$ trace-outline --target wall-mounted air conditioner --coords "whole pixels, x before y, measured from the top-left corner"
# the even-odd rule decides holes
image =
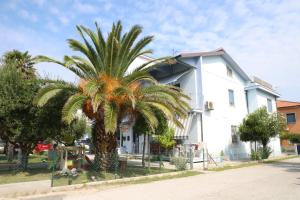
[[[205,105],[205,109],[209,111],[210,110],[214,110],[214,106],[213,102],[209,101],[206,101]]]

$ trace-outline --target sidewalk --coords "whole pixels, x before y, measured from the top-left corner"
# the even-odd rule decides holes
[[[2,196],[3,197],[7,197],[12,198],[18,196],[24,196],[30,194],[38,194],[47,193],[51,191],[51,181],[49,180],[45,180],[41,181],[23,182],[18,183],[4,184],[0,184],[0,200]]]

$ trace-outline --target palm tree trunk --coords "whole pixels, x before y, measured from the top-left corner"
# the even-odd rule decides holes
[[[111,134],[105,133],[104,119],[97,119],[93,128],[92,133],[93,145],[94,143],[95,150],[94,169],[97,171],[105,170],[109,170],[110,166],[111,166],[111,162],[115,162],[116,161],[111,158],[115,158],[117,143],[116,137],[115,134]]]

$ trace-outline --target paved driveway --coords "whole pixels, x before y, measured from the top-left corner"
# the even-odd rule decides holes
[[[296,158],[276,163],[236,169],[184,178],[149,183],[147,184],[132,185],[104,190],[103,191],[87,190],[69,193],[65,195],[59,195],[52,198],[48,197],[44,199],[81,200],[85,199],[102,200],[162,200],[213,200],[259,200],[300,200],[300,158]],[[43,199],[40,196],[38,199]]]

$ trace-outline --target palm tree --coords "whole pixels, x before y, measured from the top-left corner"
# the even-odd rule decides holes
[[[82,53],[84,57],[76,56],[64,56],[64,61],[60,62],[45,56],[39,56],[39,61],[52,62],[59,64],[73,72],[80,78],[79,85],[63,82],[58,82],[50,84],[41,89],[36,98],[38,106],[44,105],[50,98],[63,91],[68,90],[73,95],[70,95],[62,110],[63,120],[69,123],[75,118],[75,114],[78,109],[82,109],[86,116],[94,122],[92,134],[95,148],[95,162],[98,170],[107,169],[108,165],[109,155],[115,152],[116,146],[116,133],[120,124],[124,118],[135,119],[139,114],[143,117],[150,128],[154,129],[159,123],[152,108],[157,108],[170,120],[182,127],[178,119],[180,117],[186,117],[189,107],[185,100],[190,98],[172,86],[159,84],[149,73],[149,69],[159,62],[166,62],[166,59],[158,59],[148,62],[128,73],[128,69],[131,63],[139,56],[152,53],[152,51],[144,48],[153,40],[153,36],[147,36],[139,40],[136,40],[142,31],[141,27],[137,25],[133,26],[127,33],[122,34],[122,25],[119,20],[112,28],[105,40],[97,22],[95,32],[83,26],[77,26],[77,30],[82,38],[83,42],[72,39],[68,40],[69,45],[72,50]]]
[[[18,50],[13,50],[5,53],[2,58],[2,62],[7,64],[8,63],[13,63],[19,71],[21,71],[24,76],[24,78],[28,79],[34,77],[35,75],[35,69],[33,68],[36,63],[36,59],[29,54],[28,51],[22,52]]]

